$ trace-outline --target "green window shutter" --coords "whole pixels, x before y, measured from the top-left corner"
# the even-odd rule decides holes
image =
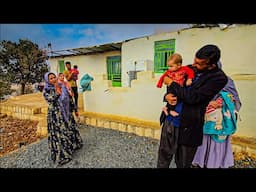
[[[112,80],[112,86],[115,87],[119,87],[123,86],[121,84],[121,56],[109,56],[111,57],[107,57],[107,78],[108,80]]]
[[[63,73],[65,69],[64,60],[59,60],[58,63],[58,71],[59,73]]]
[[[155,43],[154,48],[155,52],[154,57],[154,72],[157,73],[162,73],[168,69],[167,64],[167,58],[172,54],[175,52],[175,39],[169,39],[171,40],[157,41]]]

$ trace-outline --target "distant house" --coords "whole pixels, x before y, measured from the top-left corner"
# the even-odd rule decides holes
[[[223,70],[234,79],[242,101],[241,115],[242,121],[239,121],[239,125],[238,132],[242,135],[256,136],[256,132],[253,131],[255,115],[256,107],[254,97],[256,94],[256,56],[255,52],[256,48],[256,25],[235,25],[229,25],[197,26],[173,32],[168,32],[116,42],[101,45],[56,51],[53,51],[50,60],[50,65],[51,71],[58,73],[64,70],[64,62],[69,60],[73,64],[77,65],[80,72],[78,83],[84,74],[88,74],[94,78],[92,82],[92,91],[83,92],[84,110],[89,112],[118,115],[136,118],[148,121],[158,122],[161,109],[164,104],[162,101],[165,89],[156,88],[156,83],[161,74],[167,69],[166,62],[168,56],[175,52],[180,53],[183,57],[183,65],[192,64],[196,50],[206,44],[216,44],[222,50],[221,59],[223,66]]]

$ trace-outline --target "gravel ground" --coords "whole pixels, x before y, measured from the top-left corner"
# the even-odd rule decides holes
[[[121,132],[114,130],[101,128],[97,128],[81,125],[80,128],[80,132],[84,142],[84,146],[73,154],[73,160],[70,162],[62,166],[57,166],[49,160],[49,156],[47,143],[47,139],[44,139],[38,142],[23,147],[0,158],[0,168],[72,168],[156,168],[157,154],[159,144],[158,140],[142,137],[129,133]],[[175,167],[175,165],[172,161],[171,167]]]
[[[233,168],[256,168],[256,154],[250,154],[246,152],[238,152],[240,153],[235,153],[234,156],[235,161],[234,164]]]
[[[159,141],[157,140],[145,137],[141,137],[134,134],[108,129],[91,127],[84,125],[80,125],[80,132],[84,142],[84,146],[73,154],[73,160],[70,162],[62,166],[58,166],[50,161],[48,147],[46,138],[26,146],[23,146],[19,149],[4,156],[0,157],[0,168],[156,168],[157,156]],[[232,168],[256,168],[256,155],[250,155],[246,153],[239,153],[235,154],[235,164]],[[173,160],[169,168],[175,168],[176,166]]]

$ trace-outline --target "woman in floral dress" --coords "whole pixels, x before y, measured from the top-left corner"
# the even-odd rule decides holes
[[[48,103],[48,112],[47,116],[48,130],[48,144],[50,152],[50,156],[52,160],[60,165],[64,164],[72,160],[72,155],[75,149],[82,147],[82,139],[79,133],[77,125],[75,121],[72,113],[74,109],[74,103],[72,106],[73,100],[69,100],[70,104],[68,117],[64,115],[63,110],[63,104],[61,98],[65,98],[66,93],[65,88],[61,88],[58,84],[57,79],[55,74],[51,72],[47,72],[44,77],[45,81],[45,85],[43,93],[44,98]]]

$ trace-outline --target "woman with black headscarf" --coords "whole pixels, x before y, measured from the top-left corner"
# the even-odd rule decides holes
[[[217,139],[215,134],[207,134],[209,133],[208,129],[204,129],[204,132],[202,145],[198,147],[192,163],[194,166],[198,166],[202,168],[228,168],[234,166],[234,159],[231,144],[231,134],[224,137],[224,139]],[[241,102],[233,80],[228,76],[228,82],[222,90],[224,92],[230,93],[234,104],[235,113],[238,113],[241,107]],[[212,108],[214,110],[217,108],[221,108],[224,103],[223,99],[220,94],[217,94],[211,102],[209,103],[208,108]],[[218,62],[218,67],[221,68],[222,66],[221,62]],[[224,131],[221,130],[217,130],[216,133]],[[223,118],[221,124],[223,125]],[[221,115],[223,115],[222,113],[221,111]],[[217,102],[222,101],[223,102]],[[203,127],[206,128],[206,126]]]

